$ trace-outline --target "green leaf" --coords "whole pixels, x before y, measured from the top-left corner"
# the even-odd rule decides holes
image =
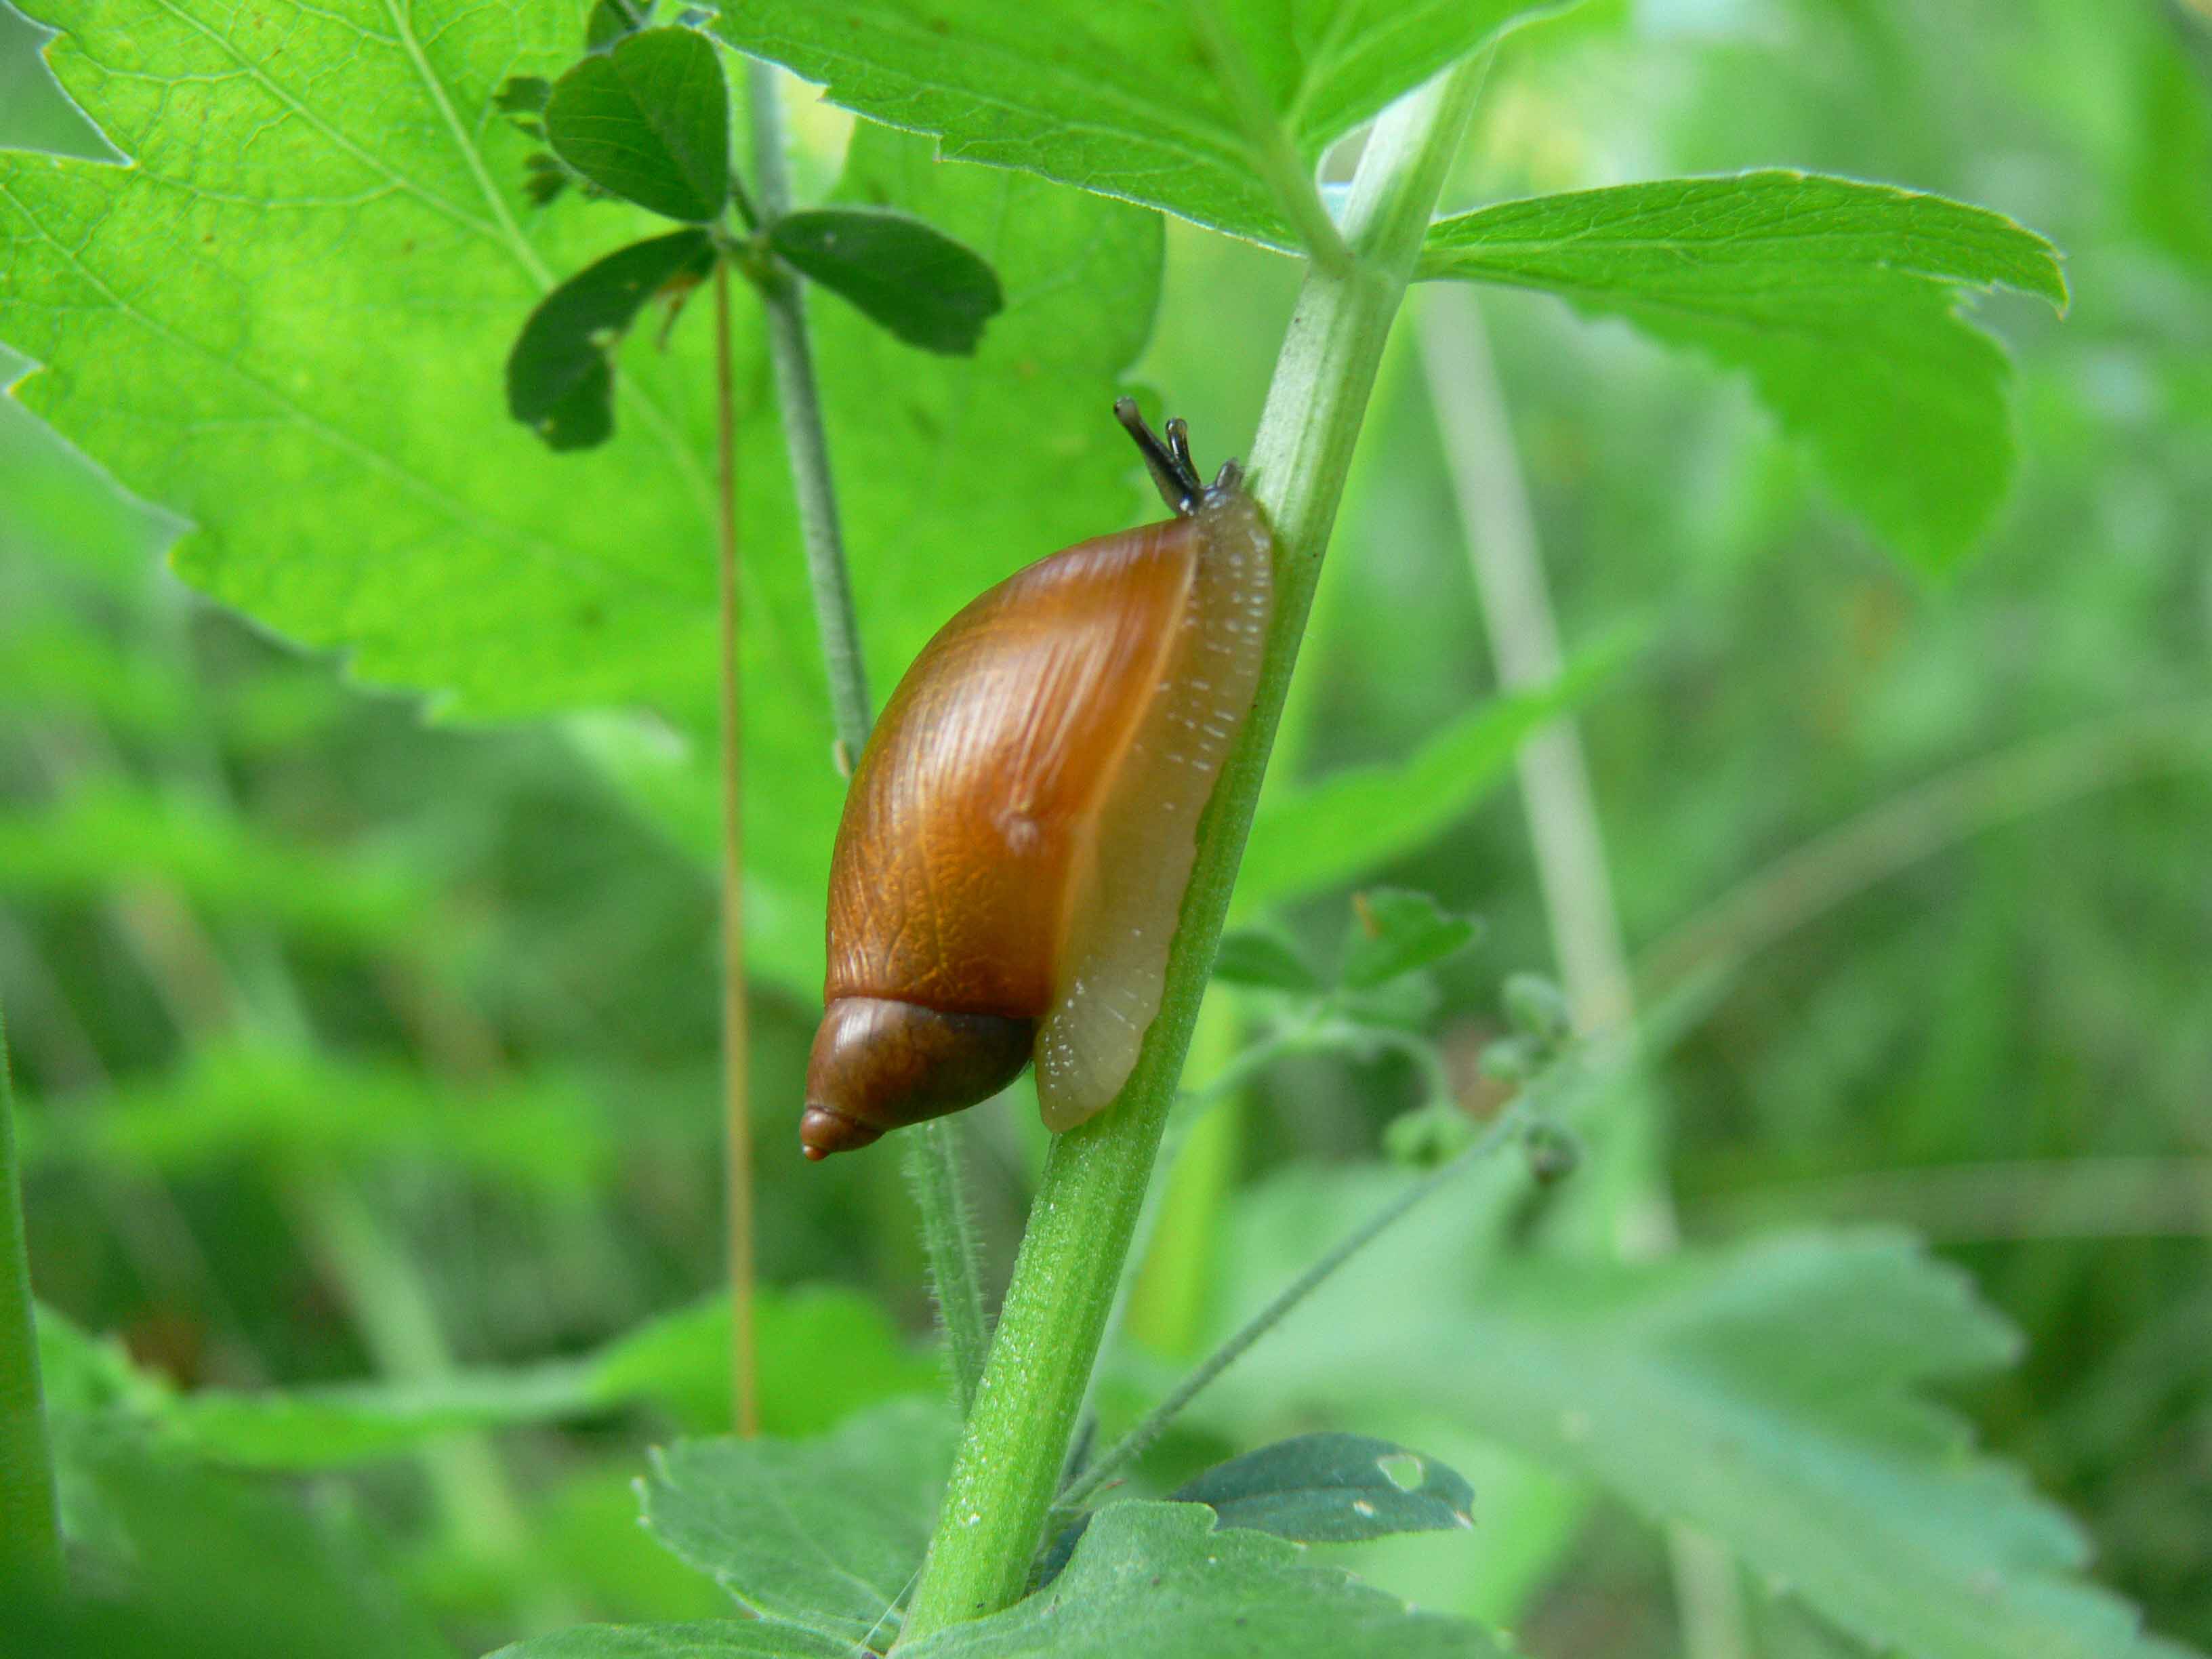
[[[1362,1542],[1401,1533],[1472,1528],[1473,1489],[1455,1470],[1389,1441],[1354,1434],[1325,1431],[1297,1436],[1253,1450],[1208,1469],[1170,1493],[1170,1501],[1205,1504],[1215,1513],[1222,1528],[1251,1529],[1302,1542]],[[1039,1579],[1055,1577],[1099,1511],[1093,1511],[1066,1528],[1043,1559]]]
[[[1297,238],[1264,179],[1263,143],[1180,8],[1098,5],[1075,0],[1008,5],[995,0],[750,0],[722,9],[714,26],[733,45],[825,84],[831,100],[886,123],[938,135],[945,157],[1027,169],[1092,191],[1152,205],[1237,235],[1291,248]],[[1272,117],[1310,173],[1331,143],[1500,32],[1561,7],[1541,0],[1343,0],[1290,10],[1277,0],[1224,0],[1218,9],[1264,116]]]
[[[1348,933],[1340,980],[1353,990],[1369,990],[1446,958],[1472,944],[1480,929],[1472,918],[1445,912],[1429,894],[1394,889],[1373,889],[1354,896],[1355,919]]]
[[[713,270],[713,244],[704,230],[690,229],[632,244],[599,259],[554,289],[532,310],[507,360],[507,381],[509,413],[536,431],[555,451],[591,447],[605,442],[613,431],[613,354],[641,309],[655,295],[669,290],[678,295]]]
[[[784,1625],[758,1620],[720,1620],[698,1623],[629,1626],[584,1626],[538,1636],[498,1650],[488,1659],[854,1659],[852,1644]]]
[[[703,223],[719,216],[729,197],[729,97],[718,52],[708,39],[686,27],[648,29],[623,38],[606,54],[586,57],[556,82],[544,111],[546,135],[562,161],[605,191],[672,219]]]
[[[988,319],[1004,308],[1003,294],[990,266],[964,246],[906,213],[859,208],[827,208],[788,213],[775,222],[769,235],[775,251],[808,277],[839,294],[901,339],[929,351],[961,356],[972,355]]]
[[[1285,936],[1270,928],[1249,927],[1231,931],[1221,938],[1212,976],[1225,982],[1302,993],[1316,993],[1323,988],[1320,978]]]
[[[1349,767],[1316,781],[1275,786],[1264,793],[1238,874],[1234,913],[1241,915],[1351,879],[1423,845],[1462,816],[1505,778],[1521,741],[1553,715],[1575,707],[1606,680],[1626,653],[1611,645],[1580,653],[1552,684],[1486,702],[1446,726],[1401,763]]]
[[[1199,1504],[1131,1502],[1101,1510],[1060,1577],[1030,1597],[986,1619],[948,1627],[899,1650],[913,1659],[1122,1659],[1132,1654],[1165,1659],[1336,1659],[1347,1655],[1389,1655],[1397,1659],[1498,1659],[1503,1650],[1474,1624],[1414,1610],[1339,1571],[1310,1565],[1291,1542],[1252,1531],[1217,1529],[1212,1511]]]
[[[955,1425],[941,1401],[898,1401],[877,1407],[818,1439],[684,1441],[659,1454],[645,1488],[645,1523],[675,1554],[714,1577],[752,1613],[854,1644],[896,1633],[897,1604],[920,1565],[936,1516],[937,1498],[951,1458]]]
[[[1474,1490],[1450,1468],[1385,1439],[1326,1431],[1294,1437],[1232,1458],[1187,1482],[1170,1495],[1176,1501],[1204,1504],[1214,1510],[1224,1528],[1245,1528],[1302,1541],[1353,1542],[1403,1532],[1470,1528]]]
[[[1989,524],[2008,488],[2016,459],[2006,401],[2012,370],[2002,347],[1961,316],[1961,295],[2002,284],[2065,307],[2068,290],[2052,245],[2002,215],[1944,198],[1856,180],[1778,170],[1720,178],[1674,179],[1504,204],[1443,221],[1430,230],[1419,275],[1473,279],[1556,292],[1588,313],[1623,318],[1660,340],[1700,349],[1726,367],[1747,370],[1760,398],[1811,453],[1836,495],[1905,553],[1924,564],[1942,565],[1966,551]]]
[[[2081,1578],[2085,1540],[2059,1512],[2033,1497],[2015,1472],[1976,1455],[1959,1420],[1927,1401],[1921,1388],[1984,1372],[2016,1357],[2018,1340],[1956,1273],[1890,1234],[1803,1234],[1632,1266],[1551,1257],[1498,1259],[1486,1249],[1491,1206],[1461,1204],[1419,1211],[1309,1302],[1200,1408],[1247,1432],[1287,1402],[1425,1401],[1529,1455],[1607,1488],[1656,1522],[1687,1523],[1723,1542],[1746,1564],[1875,1650],[1927,1659],[2093,1659],[2129,1651],[2137,1625],[2129,1607]],[[1241,1317],[1280,1285],[1284,1250],[1366,1214],[1394,1179],[1300,1176],[1277,1182],[1250,1211],[1227,1270],[1225,1322]]]

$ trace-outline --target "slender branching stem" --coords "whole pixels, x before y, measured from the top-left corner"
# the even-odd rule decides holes
[[[1466,1170],[1510,1143],[1527,1122],[1518,1103],[1498,1115],[1479,1137],[1457,1155],[1414,1181],[1316,1260],[1181,1380],[1151,1413],[1096,1458],[1061,1498],[1055,1508],[1069,1512],[1079,1508],[1158,1440],[1176,1417],[1206,1388],[1357,1254]]]
[[[767,335],[838,741],[848,767],[866,745],[872,714],[809,335],[804,282],[796,273],[769,259],[761,276]],[[972,1406],[988,1340],[981,1275],[981,1251],[965,1191],[958,1120],[939,1119],[915,1127],[901,1135],[957,1397],[963,1413]],[[771,64],[752,59],[747,71],[757,214],[767,227],[790,209],[791,198],[776,70]]]
[[[40,1595],[55,1595],[61,1587],[61,1556],[55,1483],[43,1401],[13,1127],[13,1097],[4,1025],[0,1016],[0,1591],[25,1589]]]
[[[1355,181],[1345,231],[1355,260],[1345,273],[1310,269],[1273,380],[1252,455],[1252,485],[1276,532],[1277,593],[1258,692],[1201,825],[1196,864],[1183,903],[1163,1000],[1132,1077],[1113,1105],[1053,1142],[974,1411],[969,1416],[905,1635],[908,1639],[1008,1606],[1024,1589],[1111,1310],[1207,978],[1356,440],[1392,321],[1448,167],[1470,119],[1487,63],[1480,58],[1449,71],[1401,101],[1377,122]]]
[[[720,698],[722,821],[721,867],[722,1018],[727,1255],[732,1304],[732,1422],[738,1434],[750,1437],[759,1431],[754,1319],[754,1231],[743,893],[742,742],[735,428],[730,285],[726,264],[720,264],[715,273]]]
[[[804,280],[787,268],[772,264],[763,284],[769,345],[838,738],[857,757],[872,724],[872,714],[810,341]],[[749,61],[748,85],[757,210],[767,226],[790,210],[791,200],[776,68],[757,60]]]

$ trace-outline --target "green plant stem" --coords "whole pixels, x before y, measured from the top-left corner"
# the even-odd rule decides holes
[[[719,686],[720,718],[722,1018],[727,1267],[731,1289],[732,1420],[736,1433],[750,1438],[759,1431],[754,1311],[754,1244],[752,1139],[749,1092],[743,881],[742,714],[737,553],[737,490],[732,324],[727,265],[717,264],[715,273],[718,493]]]
[[[773,264],[761,281],[767,336],[838,738],[848,774],[868,738],[872,715],[811,348],[802,277]],[[981,1249],[965,1192],[958,1121],[939,1118],[904,1132],[906,1173],[919,1210],[925,1249],[962,1413],[972,1408],[989,1339],[981,1278]],[[791,206],[776,68],[757,59],[748,64],[748,96],[758,214],[769,226]]]
[[[1170,960],[1165,995],[1131,1079],[1113,1106],[1053,1142],[977,1399],[959,1449],[905,1636],[909,1638],[996,1611],[1021,1594],[1097,1353],[1206,984],[1331,529],[1381,356],[1430,215],[1472,113],[1488,64],[1486,56],[1469,60],[1402,100],[1377,122],[1355,180],[1346,228],[1356,262],[1344,275],[1310,270],[1270,388],[1252,457],[1253,489],[1275,528],[1276,592],[1258,692],[1200,828],[1197,859]]]
[[[767,336],[838,738],[857,757],[872,725],[872,714],[812,356],[803,277],[778,265],[763,285]],[[758,213],[771,226],[792,206],[775,67],[750,59],[747,82]]]
[[[3,1014],[0,1014],[0,1589],[21,1587],[40,1593],[59,1593],[62,1569],[57,1496],[44,1408],[13,1127],[14,1103]]]

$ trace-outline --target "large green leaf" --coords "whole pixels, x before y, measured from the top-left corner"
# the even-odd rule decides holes
[[[988,0],[749,0],[721,9],[716,26],[734,45],[826,84],[830,98],[868,117],[939,136],[945,156],[1030,170],[1096,191],[1150,204],[1237,235],[1289,246],[1297,239],[1266,179],[1266,151],[1284,140],[1309,174],[1330,143],[1503,29],[1560,7],[1557,0],[1223,0],[1217,9],[1237,63],[1228,66],[1199,39],[1185,8],[1047,0],[1018,5]]]
[[[1214,1512],[1200,1504],[1127,1502],[1101,1510],[1063,1573],[1043,1590],[992,1617],[942,1630],[899,1651],[917,1659],[1121,1659],[1133,1653],[1164,1659],[1336,1659],[1347,1655],[1389,1655],[1398,1659],[1497,1659],[1502,1651],[1482,1629],[1468,1622],[1415,1611],[1341,1571],[1310,1565],[1292,1542],[1254,1531],[1216,1529]]]
[[[1446,220],[1431,228],[1419,270],[1424,276],[1468,278],[1557,292],[1589,313],[1624,318],[1658,339],[1697,349],[1749,374],[1760,398],[1809,448],[1836,495],[1909,556],[1938,565],[1964,552],[1987,526],[2008,485],[2015,459],[2006,399],[2012,369],[2002,346],[1960,315],[1961,294],[2002,284],[2064,306],[2068,292],[2051,244],[2000,214],[1933,196],[1844,179],[1774,170],[1730,177],[1676,179],[1507,203]]]
[[[919,1567],[936,1516],[937,1497],[951,1458],[956,1425],[941,1402],[894,1401],[853,1419],[831,1435],[811,1440],[753,1439],[682,1442],[659,1455],[645,1491],[645,1523],[678,1556],[715,1578],[755,1614],[855,1643],[895,1633],[897,1605]]]
[[[557,280],[656,227],[635,210],[567,196],[533,211],[521,189],[530,142],[493,104],[508,76],[560,74],[581,40],[581,3],[507,9],[434,0],[357,20],[344,9],[275,0],[245,11],[209,0],[131,15],[83,0],[33,0],[40,17],[66,32],[50,53],[61,82],[137,165],[130,168],[0,155],[0,336],[45,365],[17,393],[135,490],[193,521],[175,561],[192,583],[307,645],[344,649],[361,678],[436,692],[440,708],[475,719],[604,708],[678,823],[709,819],[714,634],[710,332],[689,319],[664,354],[641,329],[623,347],[617,435],[588,454],[553,455],[504,413],[501,364],[526,317]],[[916,212],[990,261],[1007,301],[973,358],[951,363],[904,347],[844,307],[816,307],[817,355],[863,629],[878,696],[934,629],[981,588],[1038,556],[1128,521],[1136,471],[1110,405],[1149,326],[1158,282],[1159,228],[1154,216],[1022,175],[934,164],[920,141],[866,128],[853,142],[842,199]],[[739,336],[750,837],[756,969],[811,993],[821,974],[821,896],[841,792],[818,650],[756,319],[744,309]]]
[[[2032,1495],[2014,1471],[1975,1455],[1959,1421],[1926,1400],[1920,1389],[2008,1363],[2019,1344],[1958,1275],[1893,1235],[1808,1235],[1632,1267],[1547,1257],[1498,1261],[1481,1243],[1487,1206],[1435,1206],[1418,1212],[1308,1304],[1202,1407],[1243,1431],[1322,1402],[1420,1401],[1547,1462],[1605,1486],[1656,1521],[1686,1522],[1723,1541],[1749,1565],[1878,1650],[1930,1659],[2094,1659],[2129,1652],[2137,1633],[2132,1610],[2081,1578],[2085,1542],[2063,1515]],[[1285,1250],[1364,1215],[1399,1177],[1298,1177],[1274,1184],[1249,1211],[1229,1278],[1232,1319],[1279,1287]]]

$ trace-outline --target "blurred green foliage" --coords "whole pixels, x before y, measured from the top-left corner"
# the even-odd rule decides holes
[[[2167,1635],[2212,1645],[2212,22],[2186,3],[1649,0],[1589,9],[1506,50],[1453,204],[1778,162],[1952,192],[2033,223],[2068,251],[2071,313],[2000,295],[1978,307],[2014,356],[2021,477],[1981,554],[1939,581],[1914,575],[1835,511],[1738,380],[1534,295],[1483,300],[1571,655],[1642,649],[1578,691],[1623,925],[1656,994],[1693,958],[1722,975],[1648,1092],[1685,1231],[1716,1246],[1778,1222],[1895,1221],[1928,1236],[2027,1336],[2022,1362],[1950,1389],[1984,1439],[2086,1523],[2101,1573]],[[471,1650],[578,1619],[710,1618],[727,1604],[636,1534],[627,1483],[647,1441],[714,1429],[722,1393],[716,1161],[712,881],[673,809],[643,815],[653,762],[603,722],[482,730],[436,723],[186,592],[154,557],[176,529],[0,402],[0,983],[21,1091],[33,1273],[46,1304],[121,1346],[48,1335],[74,1538],[190,1513],[244,1586],[280,1542],[301,1589],[216,1620],[339,1623],[362,1653]],[[1552,955],[1523,816],[1509,794],[1403,836],[1371,806],[1425,762],[1486,772],[1510,732],[1469,714],[1496,684],[1412,330],[1388,364],[1325,584],[1273,796],[1283,823],[1319,802],[1376,841],[1391,880],[1486,919],[1484,943],[1437,969],[1453,1054],[1504,1030],[1497,981]],[[787,1127],[814,1009],[781,985],[756,996],[763,1272],[789,1291],[766,1310],[770,1426],[800,1433],[935,1382],[908,1200],[889,1157],[799,1166]],[[1362,1569],[1425,1604],[1512,1619],[1531,1653],[1643,1659],[1675,1651],[1658,1547],[1583,1486],[1503,1452],[1438,1404],[1443,1360],[1351,1424],[1434,1449],[1517,1531],[1395,1542]],[[1364,1158],[1430,1081],[1395,1057],[1289,1059],[1185,1143],[1218,1189],[1154,1241],[1157,1270],[1200,1285],[1206,1330],[1269,1288],[1251,1246],[1285,1210],[1281,1166]],[[1166,389],[1212,454],[1249,434],[1292,292],[1289,265],[1264,251],[1175,226],[1143,380]],[[0,146],[97,149],[31,57],[39,33],[0,9]],[[1310,962],[1328,959],[1346,916],[1334,837],[1284,833],[1274,919]],[[1002,1104],[975,1115],[982,1220],[1003,1264],[1037,1149],[1035,1126]],[[1143,1297],[1103,1401],[1109,1420],[1140,1412],[1196,1333],[1146,1316]],[[1856,1650],[1765,1582],[1749,1587],[1759,1652],[1789,1659]],[[1145,1474],[1158,1490],[1239,1446],[1231,1397],[1162,1443]],[[919,361],[896,346],[831,344],[830,395],[860,428],[872,388]],[[1252,1386],[1325,1370],[1330,1333],[1291,1328]],[[903,520],[914,481],[868,477],[857,518],[878,544]],[[990,532],[1038,534],[1096,498],[993,508]],[[899,641],[927,634],[895,565],[874,590]],[[1070,408],[1111,380],[1120,316],[1101,323]],[[287,1468],[292,1490],[243,1489],[207,1462]],[[165,1651],[118,1609],[114,1651]],[[280,1422],[252,1404],[271,1385],[295,1391]],[[1285,1427],[1328,1409],[1315,1384]],[[922,166],[886,146],[883,178]]]

